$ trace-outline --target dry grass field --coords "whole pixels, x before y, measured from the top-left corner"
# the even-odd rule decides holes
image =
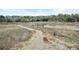
[[[12,49],[10,50],[15,49],[21,49],[25,50],[30,49],[32,50],[39,49],[43,50],[41,49],[48,50],[66,50],[79,49],[79,23],[63,23],[57,22],[59,23],[49,22],[27,22],[29,23],[25,23],[9,24],[0,24],[0,49],[3,50],[7,49],[5,50]]]
[[[43,22],[35,22],[34,24],[32,21],[31,23],[27,23],[27,24],[20,24],[27,27],[26,27],[33,28],[33,29],[41,30],[44,33],[45,36],[51,44],[54,45],[56,49],[79,49],[79,24],[78,23],[52,23],[52,22],[45,22],[43,23]],[[63,45],[65,45],[63,46]],[[48,25],[48,26],[47,25]],[[47,27],[46,26],[47,26]],[[53,47],[53,46],[52,47]]]
[[[5,50],[6,49],[7,50],[15,47],[15,48],[18,48],[23,46],[21,44],[16,47],[15,46],[17,45],[15,44],[18,44],[22,42],[28,41],[31,36],[32,36],[32,32],[23,28],[17,27],[19,26],[12,24],[14,25],[10,24],[6,25],[1,25],[0,23],[0,49]]]

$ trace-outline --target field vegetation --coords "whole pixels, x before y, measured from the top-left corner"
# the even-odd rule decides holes
[[[41,49],[71,49],[76,48],[74,49],[79,49],[79,14],[70,14],[72,15],[66,14],[58,14],[58,15],[42,16],[6,16],[0,15],[0,48],[1,50],[16,49],[22,49],[20,48],[28,49],[36,49],[34,48]],[[48,45],[43,44],[42,40],[41,42],[42,38],[47,44],[48,42]],[[30,42],[32,43],[24,43],[29,41],[31,40],[29,39],[34,40]],[[27,47],[27,44],[31,47],[29,48],[30,47],[26,48]],[[34,35],[34,36],[31,35],[35,34]],[[39,46],[42,45],[44,46]]]
[[[71,49],[71,48],[75,48],[78,49],[79,48],[79,30],[78,29],[79,29],[79,27],[78,27],[79,24],[78,23],[62,23],[62,22],[54,23],[54,22],[30,22],[30,23],[27,23],[28,24],[24,23],[20,25],[26,26],[26,27],[29,27],[29,28],[34,28],[34,29],[41,30],[46,36],[48,38],[48,40],[56,44],[61,43],[60,41],[62,41],[62,44],[64,44],[68,48]],[[60,28],[50,28],[50,27],[44,27],[45,25],[48,25],[53,27],[53,26],[59,26]],[[64,26],[63,28],[62,26]],[[74,28],[76,28],[74,29]],[[57,40],[57,39],[59,39]],[[68,28],[68,29],[67,29]],[[77,29],[77,30],[76,29]],[[56,43],[57,42],[57,43]]]
[[[7,50],[13,48],[13,47],[18,48],[20,47],[16,47],[16,44],[20,44],[18,43],[23,42],[30,40],[28,39],[32,36],[32,32],[28,30],[24,29],[14,25],[9,25],[11,24],[7,25],[0,25],[0,49],[5,50],[6,49]],[[29,34],[29,35],[28,36],[28,34]]]

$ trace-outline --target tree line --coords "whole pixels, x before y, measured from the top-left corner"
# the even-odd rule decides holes
[[[0,15],[0,22],[32,22],[43,21],[47,21],[52,22],[50,21],[57,22],[79,22],[79,14],[59,14],[57,15],[44,16],[6,16]]]

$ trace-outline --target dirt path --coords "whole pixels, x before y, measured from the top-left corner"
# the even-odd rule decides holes
[[[67,49],[68,49],[64,44],[64,42],[63,42],[57,38],[53,37],[53,39],[54,39],[58,42],[53,42],[49,40],[48,41],[46,44],[43,39],[45,38],[43,37],[46,37],[42,31],[40,30],[38,30],[26,27],[21,25],[16,25],[18,26],[22,28],[23,28],[27,29],[31,31],[35,31],[35,32],[29,41],[29,43],[24,45],[25,46],[21,49],[25,50],[29,49],[30,50],[38,50],[36,49],[40,50],[38,49],[43,50],[59,50],[64,49],[62,50]]]
[[[30,40],[27,46],[26,44],[22,49],[26,49],[24,50],[29,49],[34,49],[32,50],[41,49],[46,49],[44,50],[49,49],[55,49],[55,47],[51,46],[53,45],[49,43],[45,43],[43,40],[44,35],[45,36],[42,31],[33,29],[19,25],[16,25],[22,28],[29,29],[27,30],[35,31],[35,33]]]

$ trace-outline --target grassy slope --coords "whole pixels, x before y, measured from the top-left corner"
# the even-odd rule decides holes
[[[31,31],[21,28],[18,27],[14,25],[0,25],[0,49],[9,49],[15,46],[15,44],[19,43],[20,42],[29,41],[27,40],[31,37],[32,33]],[[29,35],[28,36],[28,34],[29,34]]]

